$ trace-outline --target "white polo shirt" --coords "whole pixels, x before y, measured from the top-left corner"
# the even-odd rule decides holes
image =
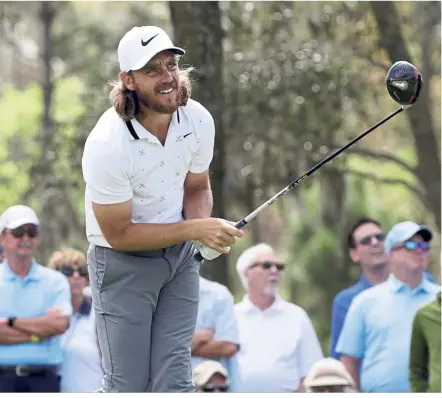
[[[241,302],[235,305],[235,313],[237,320],[239,333],[240,349],[237,355],[242,379],[242,392],[293,392],[298,389],[301,379],[306,377],[312,365],[323,357],[322,351],[314,329],[308,315],[301,307],[283,300],[278,296],[271,307],[263,311],[253,305],[246,295]]]
[[[201,173],[208,169],[213,157],[215,128],[212,116],[202,105],[190,98],[187,105],[179,108],[173,115],[164,146],[135,119],[130,120],[134,130],[139,139],[135,139],[131,134],[127,125],[118,115],[113,108],[108,109],[101,117],[86,140],[82,161],[83,175],[86,185],[85,197],[86,231],[89,242],[100,246],[111,247],[104,238],[92,210],[92,202],[100,204],[115,204],[125,202],[132,199],[132,223],[174,223],[182,220],[184,182],[188,172]]]

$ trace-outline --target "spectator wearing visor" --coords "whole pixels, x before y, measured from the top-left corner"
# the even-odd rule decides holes
[[[354,299],[347,314],[337,347],[337,352],[341,354],[343,362],[361,392],[410,392],[408,373],[412,327],[414,317],[419,308],[436,298],[441,287],[422,277],[428,266],[430,243],[432,239],[432,232],[428,227],[411,221],[397,223],[388,233],[385,240],[385,249],[389,259],[391,273],[386,282],[377,285],[363,292]],[[359,372],[359,364],[363,358],[363,362]]]
[[[0,392],[10,393],[17,392],[39,393],[46,392],[60,392],[60,379],[57,373],[57,368],[62,361],[61,335],[67,330],[72,308],[68,279],[60,273],[38,264],[34,257],[39,241],[39,221],[34,211],[27,206],[17,205],[9,208],[2,215],[3,225],[2,238],[4,247],[5,259],[0,265]]]
[[[229,392],[228,377],[228,372],[220,362],[211,360],[206,361],[201,363],[194,368],[193,373],[193,381],[196,388],[196,392],[209,393]]]
[[[354,381],[341,362],[331,357],[318,360],[312,367],[304,382],[307,393],[355,393],[354,385]]]

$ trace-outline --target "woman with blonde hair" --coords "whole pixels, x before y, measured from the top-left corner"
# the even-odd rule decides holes
[[[101,363],[101,356],[97,339],[94,315],[90,299],[83,294],[89,283],[88,270],[85,255],[80,251],[70,248],[66,248],[52,254],[49,261],[48,267],[59,271],[67,277],[70,285],[73,314],[70,320],[69,328],[62,336],[61,342],[64,352],[64,359],[59,371],[61,378],[61,392],[90,392],[100,388],[103,375]]]

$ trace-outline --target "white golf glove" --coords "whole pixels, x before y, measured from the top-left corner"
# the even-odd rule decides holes
[[[224,253],[221,253],[205,245],[199,241],[197,240],[192,241],[201,254],[203,258],[210,261],[218,257]],[[229,246],[229,250],[230,252],[230,248]]]

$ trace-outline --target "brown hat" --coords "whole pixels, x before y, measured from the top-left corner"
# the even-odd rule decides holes
[[[316,362],[311,368],[309,373],[305,379],[304,384],[307,388],[323,386],[348,386],[354,387],[354,381],[341,362],[333,358],[325,358]]]
[[[220,363],[212,360],[208,360],[196,366],[193,371],[193,380],[196,386],[204,386],[210,379],[213,375],[218,373],[228,379],[228,374],[224,366]]]

